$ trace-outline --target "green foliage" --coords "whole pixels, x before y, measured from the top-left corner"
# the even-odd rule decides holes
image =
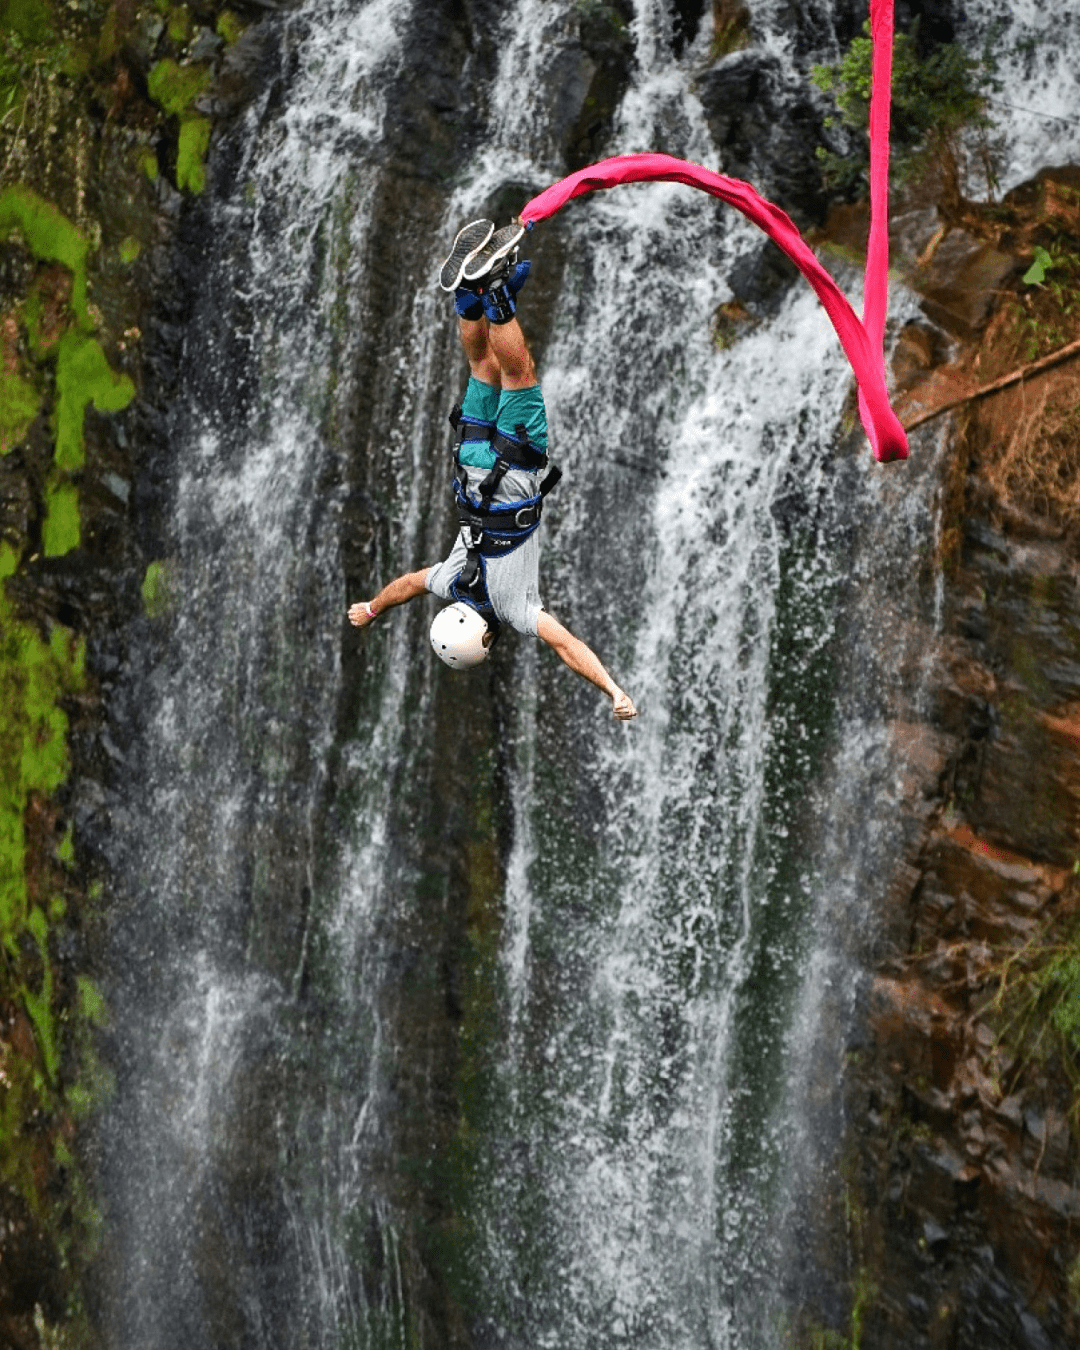
[[[81,534],[77,487],[63,476],[82,467],[85,461],[84,424],[86,407],[91,403],[101,412],[118,412],[130,403],[136,391],[129,377],[112,372],[101,345],[86,331],[92,326],[87,307],[86,292],[88,244],[84,235],[55,207],[25,187],[12,186],[0,194],[0,240],[17,231],[36,258],[65,265],[73,274],[72,305],[78,324],[64,332],[56,346],[56,395],[53,414],[55,442],[54,471],[45,490],[45,519],[41,533],[45,556],[62,556],[79,546]],[[25,434],[40,408],[41,398],[34,386],[14,372],[0,376],[0,453],[10,450]],[[47,355],[40,336],[41,298],[37,293],[28,298],[25,318],[31,349],[40,360]]]
[[[1067,1286],[1072,1306],[1074,1310],[1080,1309],[1080,1255],[1079,1253],[1070,1266],[1067,1275]]]
[[[141,243],[136,237],[128,235],[122,240],[119,249],[119,255],[122,262],[129,265],[138,259],[141,253]]]
[[[1035,978],[1035,986],[1046,1001],[1050,1021],[1060,1034],[1065,1045],[1075,1054],[1080,1054],[1080,948],[1057,953]]]
[[[10,125],[20,130],[30,106],[43,95],[48,78],[58,72],[73,77],[83,73],[90,64],[89,52],[68,44],[54,29],[54,10],[42,0],[0,0],[0,128]]]
[[[713,0],[713,33],[709,55],[710,61],[715,61],[747,46],[750,40],[750,12],[741,0]]]
[[[1045,248],[1037,245],[1034,250],[1034,261],[1022,277],[1023,284],[1038,285],[1045,281],[1046,273],[1055,266],[1055,261]]]
[[[1080,1095],[1080,926],[1074,924],[1051,942],[1045,934],[1010,952],[995,970],[997,988],[991,1005],[1002,1041],[1008,1044],[1021,1062],[1047,1059],[1051,1056],[1065,1068],[1076,1093]]]
[[[1076,337],[1076,318],[1080,301],[1080,253],[1072,236],[1063,232],[1048,240],[1048,247],[1035,245],[1033,261],[1021,281],[1032,289],[1021,296],[1016,309],[1024,359],[1031,361],[1064,345]]]
[[[108,1018],[101,993],[89,978],[66,979],[55,954],[57,935],[69,908],[62,891],[74,854],[70,826],[55,851],[56,862],[28,847],[27,824],[55,795],[68,773],[66,701],[86,689],[85,646],[65,627],[53,623],[47,635],[18,618],[2,584],[16,569],[20,558],[10,544],[0,543],[0,748],[0,936],[3,946],[1,993],[9,1032],[0,1046],[0,1184],[20,1197],[66,1267],[77,1249],[82,1260],[98,1240],[101,1218],[78,1172],[69,1140],[72,1123],[99,1105],[112,1088],[112,1078],[95,1054],[91,1036]],[[81,1345],[47,1325],[43,1316],[38,1319],[42,1345]],[[11,1026],[22,1026],[23,1049],[10,1034]],[[77,1295],[68,1310],[75,1313]]]
[[[53,35],[49,6],[42,0],[3,0],[0,10],[0,26],[7,32],[27,42],[34,43],[44,43],[49,41]]]
[[[983,166],[993,184],[993,162],[985,134],[992,125],[987,112],[987,94],[996,87],[994,65],[988,53],[973,58],[955,44],[940,44],[923,59],[918,54],[918,22],[909,33],[895,33],[893,55],[891,127],[891,167],[893,182],[908,182],[936,166],[949,190],[961,193],[964,133],[982,133]],[[835,98],[843,144],[840,149],[817,149],[826,184],[840,191],[863,187],[867,181],[869,158],[867,130],[872,81],[873,47],[868,20],[861,36],[855,38],[838,64],[813,66],[811,74],[817,86]],[[837,119],[829,118],[826,127],[837,127]]]

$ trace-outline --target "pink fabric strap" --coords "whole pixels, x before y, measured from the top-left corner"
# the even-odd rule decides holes
[[[700,165],[661,154],[642,154],[613,157],[573,173],[530,200],[519,215],[522,222],[529,225],[549,217],[575,197],[628,182],[673,181],[700,189],[729,203],[758,225],[795,263],[818,295],[836,330],[858,382],[860,415],[877,461],[885,462],[909,457],[907,437],[890,404],[886,384],[883,344],[887,305],[888,267],[888,175],[893,17],[893,0],[871,0],[871,23],[874,47],[872,95],[870,111],[870,227],[864,285],[864,318],[861,322],[842,292],[803,239],[791,218],[747,183],[715,173]]]

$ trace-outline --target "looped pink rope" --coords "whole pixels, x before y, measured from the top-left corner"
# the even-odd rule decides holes
[[[889,402],[883,350],[888,288],[888,176],[893,24],[893,0],[870,0],[873,47],[873,73],[870,112],[870,225],[864,283],[864,319],[860,321],[843,293],[803,240],[793,221],[782,210],[759,195],[749,184],[711,171],[695,163],[656,153],[613,157],[587,167],[554,184],[528,202],[518,217],[527,226],[549,217],[574,197],[632,181],[672,181],[698,188],[729,203],[758,225],[799,268],[819,297],[836,330],[858,382],[860,415],[876,460],[886,462],[909,457],[907,437]]]

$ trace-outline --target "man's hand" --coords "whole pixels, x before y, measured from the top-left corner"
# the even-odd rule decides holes
[[[628,695],[616,686],[612,694],[613,716],[619,720],[630,720],[638,715],[636,707]]]
[[[425,592],[427,578],[431,569],[424,568],[416,572],[400,576],[386,586],[371,600],[354,603],[348,610],[348,619],[356,627],[365,628],[389,609],[406,603]]]
[[[631,699],[615,683],[595,654],[583,641],[575,636],[547,612],[543,610],[538,617],[537,635],[551,647],[568,667],[595,685],[611,697],[613,715],[620,720],[630,720],[638,714]]]

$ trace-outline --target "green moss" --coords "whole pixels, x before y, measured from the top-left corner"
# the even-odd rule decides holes
[[[210,82],[210,70],[204,65],[182,66],[170,58],[165,58],[153,67],[148,78],[148,89],[152,98],[170,115],[182,115]]]
[[[82,327],[89,329],[93,326],[88,315],[86,290],[88,245],[84,234],[54,206],[23,186],[10,186],[0,194],[0,241],[15,233],[20,233],[34,256],[41,260],[59,262],[73,273],[72,307]]]
[[[113,0],[102,23],[98,44],[97,53],[98,63],[103,65],[111,61],[116,53],[118,45],[118,25],[116,0]]]
[[[63,834],[62,839],[53,851],[59,862],[64,864],[68,867],[73,864],[76,859],[76,841],[74,841],[74,830],[70,824]]]
[[[107,1023],[107,1015],[103,996],[93,981],[81,975],[77,980],[77,986],[80,1016],[92,1026],[101,1027]]]
[[[0,28],[17,36],[27,42],[40,43],[48,42],[53,36],[49,6],[42,0],[0,0]]]
[[[97,1241],[102,1217],[88,1193],[68,1142],[73,1122],[100,1104],[113,1085],[94,1052],[92,1034],[107,1020],[104,1002],[94,983],[84,977],[68,984],[54,956],[57,929],[65,920],[69,905],[59,890],[66,880],[62,867],[39,848],[30,855],[24,822],[40,803],[54,797],[68,770],[66,699],[84,690],[86,677],[84,644],[62,625],[54,624],[45,638],[35,625],[20,620],[0,583],[0,697],[5,714],[0,725],[0,923],[4,952],[1,990],[10,1023],[20,1025],[31,1048],[16,1053],[8,1040],[0,1105],[0,1184],[19,1196],[61,1269],[85,1260]],[[41,1345],[72,1345],[88,1343],[51,1330],[40,1317]],[[0,542],[0,580],[12,576],[19,556],[9,543]],[[70,863],[74,854],[70,827],[54,853]],[[56,884],[48,904],[35,903],[33,895]],[[73,1294],[66,1317],[80,1317],[78,1294]]]
[[[55,1084],[59,1074],[60,1056],[53,1006],[54,984],[48,949],[48,924],[42,912],[35,908],[32,912],[27,926],[37,942],[41,960],[42,972],[39,989],[34,989],[28,983],[23,992],[23,1000],[34,1030],[35,1037],[49,1083]]]
[[[149,563],[140,589],[146,614],[151,618],[160,617],[170,609],[173,598],[173,587],[172,564],[167,560],[157,560]]]
[[[129,265],[138,259],[141,253],[141,242],[133,236],[126,236],[119,246],[119,257],[124,264]],[[156,169],[156,158],[155,160],[155,171]]]
[[[74,862],[73,826],[69,825],[60,843],[54,851],[56,858],[63,863],[69,866]]]
[[[168,16],[167,25],[168,36],[173,42],[180,43],[186,42],[190,38],[192,25],[190,14],[184,6],[173,7]]]
[[[45,497],[46,515],[42,530],[43,551],[47,557],[62,557],[77,548],[81,541],[81,525],[77,489],[74,484],[59,480],[46,489]]]
[[[166,113],[180,117],[176,178],[179,189],[200,193],[205,189],[205,157],[209,144],[211,125],[210,120],[191,111],[191,106],[210,81],[211,73],[208,67],[203,65],[184,66],[167,57],[153,67],[148,80],[149,93]]]
[[[5,372],[0,377],[0,454],[7,454],[22,441],[37,415],[42,401],[41,396],[32,384],[14,372]]]
[[[1080,1311],[1080,1254],[1078,1254],[1069,1267],[1067,1275],[1067,1285],[1070,1303],[1074,1312]]]
[[[159,166],[157,156],[153,150],[146,148],[139,155],[139,166],[140,170],[150,182],[156,182],[159,175]]]
[[[81,468],[85,461],[83,427],[86,408],[91,401],[100,412],[117,412],[128,406],[134,396],[134,385],[128,377],[113,372],[99,343],[88,337],[70,331],[61,339],[57,359],[57,403],[54,426],[56,437],[55,463],[59,469],[69,470]]]
[[[181,190],[186,189],[200,194],[205,188],[205,159],[209,144],[211,124],[209,119],[198,115],[188,115],[182,119],[179,136],[177,166],[177,185]]]
[[[229,46],[238,39],[244,30],[244,26],[240,19],[232,11],[225,9],[217,16],[216,31]]]
[[[73,642],[67,630],[45,642],[33,626],[17,621],[0,586],[0,695],[5,715],[0,727],[0,927],[7,956],[8,993],[19,998],[33,1027],[44,1073],[49,1081],[57,1080],[60,1052],[53,1006],[54,984],[48,949],[50,920],[40,906],[31,904],[27,877],[24,821],[32,795],[51,796],[64,780],[67,770],[67,717],[62,706],[63,697],[81,688],[85,678],[83,644]],[[0,577],[12,575],[18,559],[11,545],[0,545]],[[36,954],[28,954],[25,938],[32,939]]]

